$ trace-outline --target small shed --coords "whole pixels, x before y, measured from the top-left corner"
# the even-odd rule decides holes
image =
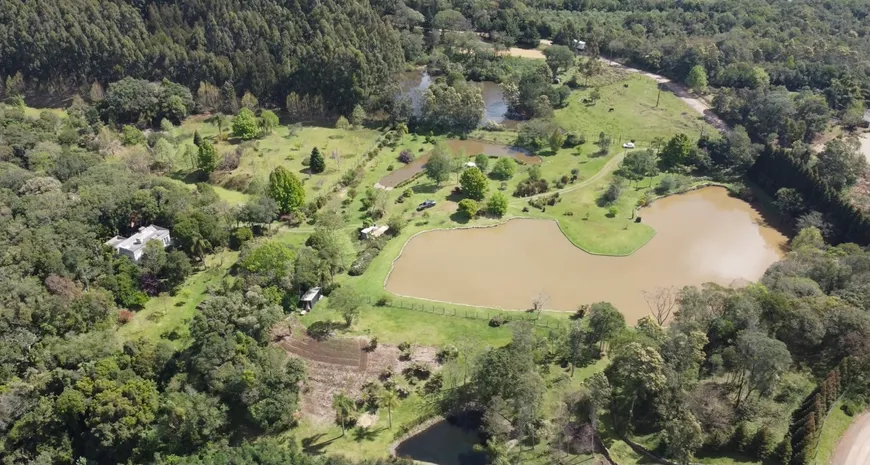
[[[365,240],[379,237],[389,230],[389,226],[385,225],[379,226],[375,224],[369,227],[365,228],[360,231],[360,239]]]
[[[306,312],[312,310],[315,305],[322,297],[322,289],[319,287],[314,287],[305,292],[305,294],[301,297],[300,302],[300,308]]]
[[[577,51],[583,51],[586,49],[586,45],[587,45],[585,41],[578,40],[574,40],[573,43],[574,46]]]

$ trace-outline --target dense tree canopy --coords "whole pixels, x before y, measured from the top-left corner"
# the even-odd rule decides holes
[[[41,4],[12,2],[2,5],[3,10],[16,13],[0,19],[0,27],[6,32],[0,50],[0,75],[6,76],[21,72],[25,79],[65,86],[75,83],[113,82],[128,76],[150,80],[169,79],[195,89],[203,82],[219,87],[230,82],[235,89],[248,90],[262,99],[280,103],[289,92],[321,96],[328,107],[348,112],[398,70],[403,58],[398,35],[367,2],[332,2],[313,4],[291,4],[267,0],[240,3],[228,2],[114,3],[107,5],[91,0],[65,0],[61,8],[48,8]]]

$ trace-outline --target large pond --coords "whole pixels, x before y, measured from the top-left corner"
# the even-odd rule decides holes
[[[656,235],[630,257],[591,256],[577,248],[563,235],[556,222],[550,220],[516,219],[495,227],[430,231],[413,237],[395,262],[386,284],[387,290],[400,295],[479,306],[521,310],[530,308],[535,297],[543,291],[552,297],[546,308],[573,311],[581,304],[610,301],[632,322],[649,313],[642,292],[660,287],[695,285],[712,282],[727,286],[742,280],[756,281],[781,255],[787,237],[763,223],[760,213],[747,203],[729,196],[724,188],[711,187],[659,200],[641,212],[644,221],[656,230]]]
[[[441,420],[419,433],[403,441],[396,449],[396,456],[412,458],[417,461],[441,465],[485,465],[487,462],[485,454],[473,451],[474,445],[480,442],[476,430],[463,428],[452,424],[445,420]]]
[[[523,164],[541,164],[541,158],[531,154],[527,151],[520,148],[487,142],[470,140],[451,140],[445,141],[454,154],[463,154],[470,157],[481,153],[493,157],[511,157]],[[392,188],[405,181],[422,171],[430,155],[426,153],[413,161],[389,173],[378,181],[378,185],[385,188]]]
[[[508,109],[502,90],[496,82],[484,81],[476,84],[480,86],[485,107],[485,115],[481,121],[482,125],[490,122],[502,124],[511,124],[513,120],[508,120],[505,116]],[[413,111],[415,115],[420,115],[424,98],[422,93],[431,85],[433,78],[424,70],[405,71],[402,76],[401,89],[410,97]]]

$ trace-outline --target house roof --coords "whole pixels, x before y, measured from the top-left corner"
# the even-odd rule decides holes
[[[141,227],[137,233],[126,239],[120,236],[116,236],[105,243],[117,249],[122,249],[134,252],[144,248],[149,241],[154,240],[162,241],[164,238],[169,236],[169,230],[155,225],[150,225],[146,227]]]
[[[315,287],[310,289],[302,296],[301,300],[304,301],[308,301],[313,300],[315,296],[319,293],[320,293],[321,289],[320,287]]]

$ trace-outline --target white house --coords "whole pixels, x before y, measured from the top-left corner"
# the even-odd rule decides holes
[[[137,233],[128,238],[120,236],[116,236],[109,240],[105,244],[115,249],[118,254],[124,255],[130,258],[134,261],[138,261],[144,252],[146,244],[151,241],[159,241],[161,245],[165,248],[171,243],[170,230],[154,225],[150,225],[146,227],[141,227]]]

